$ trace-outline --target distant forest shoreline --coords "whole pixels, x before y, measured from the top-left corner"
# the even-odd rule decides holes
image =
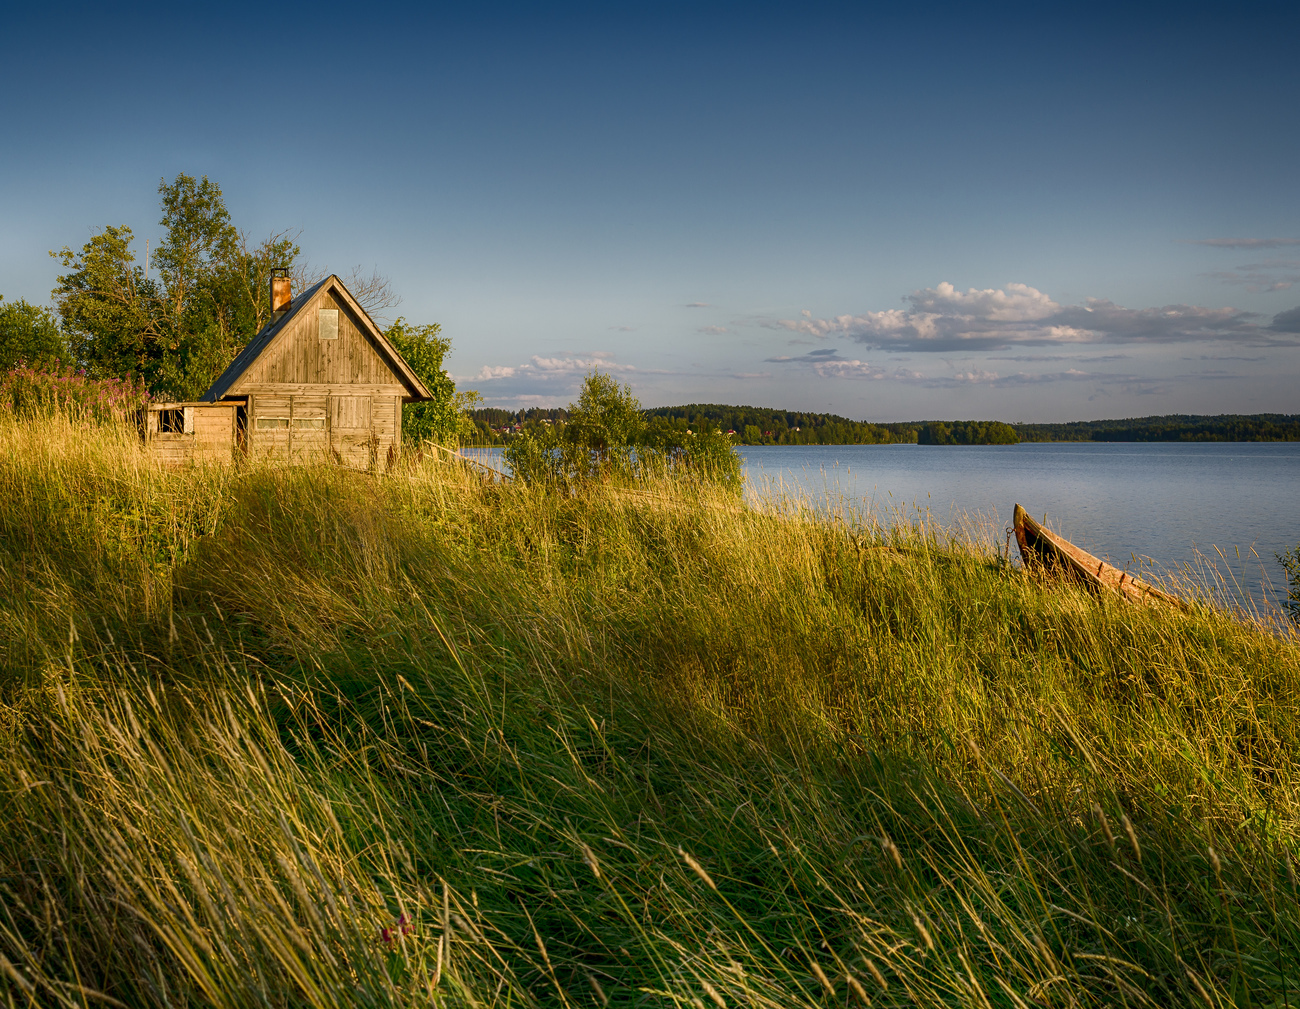
[[[929,421],[880,423],[856,421],[832,414],[713,404],[694,404],[645,410],[647,418],[661,425],[689,429],[707,424],[733,434],[737,445],[863,444],[915,443],[926,444],[1014,444],[1022,442],[1161,442],[1198,441],[1239,442],[1300,441],[1300,414],[1210,415],[1171,415],[1047,424],[1007,423],[996,421]],[[507,441],[511,434],[530,426],[567,421],[568,411],[564,408],[513,410],[482,408],[470,412],[480,442],[488,444]]]

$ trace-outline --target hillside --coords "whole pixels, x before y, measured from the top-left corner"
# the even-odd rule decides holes
[[[146,463],[129,431],[0,421],[0,990],[10,1005],[373,1006],[923,1006],[1284,1005],[1296,999],[1300,904],[1292,861],[1300,834],[1300,647],[1213,609],[1148,609],[1029,579],[985,545],[914,527],[888,535],[862,515],[819,521],[797,507],[764,511],[686,484],[600,485],[572,495],[485,480],[461,464],[429,462],[380,477],[330,468],[159,469]]]

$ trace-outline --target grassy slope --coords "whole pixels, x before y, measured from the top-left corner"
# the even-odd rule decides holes
[[[146,465],[128,434],[0,426],[0,989],[13,1004],[97,1004],[96,991],[128,1004],[831,1005],[855,998],[879,1005],[1299,1005],[1300,905],[1289,857],[1300,821],[1300,649],[1213,612],[1169,613],[1035,584],[983,551],[914,531],[887,539],[863,526],[766,515],[679,486],[561,498],[435,465],[378,479],[334,470],[163,471]]]

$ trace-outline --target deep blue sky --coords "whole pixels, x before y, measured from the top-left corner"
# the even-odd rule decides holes
[[[441,323],[453,342],[450,370],[494,405],[564,404],[594,364],[627,379],[646,405],[706,401],[814,409],[879,420],[929,417],[1058,420],[1173,412],[1300,412],[1300,311],[1300,222],[1300,5],[1077,7],[792,5],[310,6],[5,9],[6,60],[0,64],[0,296],[46,302],[58,269],[47,250],[80,245],[105,224],[130,224],[141,241],[158,236],[157,181],[184,172],[218,181],[237,225],[256,236],[294,227],[313,266],[346,274],[356,264],[391,277],[409,321]]]

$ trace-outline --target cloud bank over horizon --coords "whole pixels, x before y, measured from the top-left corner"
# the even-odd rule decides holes
[[[984,413],[1003,412],[1011,394],[1036,396],[1058,408],[1119,398],[1152,400],[1196,390],[1210,402],[1210,388],[1226,389],[1266,380],[1278,383],[1300,363],[1300,306],[1270,315],[1229,306],[1182,304],[1132,308],[1096,296],[1071,305],[1030,284],[1015,282],[996,288],[961,288],[947,281],[905,295],[904,307],[822,317],[806,309],[795,319],[772,314],[736,315],[693,331],[719,339],[699,346],[708,363],[673,367],[649,345],[571,354],[535,354],[522,364],[487,365],[457,380],[478,383],[488,403],[556,406],[575,394],[584,375],[596,369],[619,377],[654,404],[718,401],[775,403],[792,381],[804,388],[837,388],[860,401],[870,387],[873,402],[896,402],[895,413],[944,390],[951,401],[984,402]],[[873,353],[841,352],[845,342]],[[639,351],[636,364],[623,355]]]
[[[959,289],[947,281],[933,287],[915,291],[903,298],[909,307],[816,319],[808,310],[798,319],[777,319],[767,324],[817,339],[841,336],[883,351],[941,353],[1003,349],[1012,346],[1054,346],[1112,343],[1186,343],[1228,339],[1260,347],[1295,342],[1289,320],[1294,312],[1280,312],[1269,326],[1262,323],[1260,314],[1231,307],[1212,308],[1180,304],[1131,310],[1102,298],[1088,298],[1083,304],[1061,305],[1044,292],[1023,283],[1009,283],[999,289]]]

